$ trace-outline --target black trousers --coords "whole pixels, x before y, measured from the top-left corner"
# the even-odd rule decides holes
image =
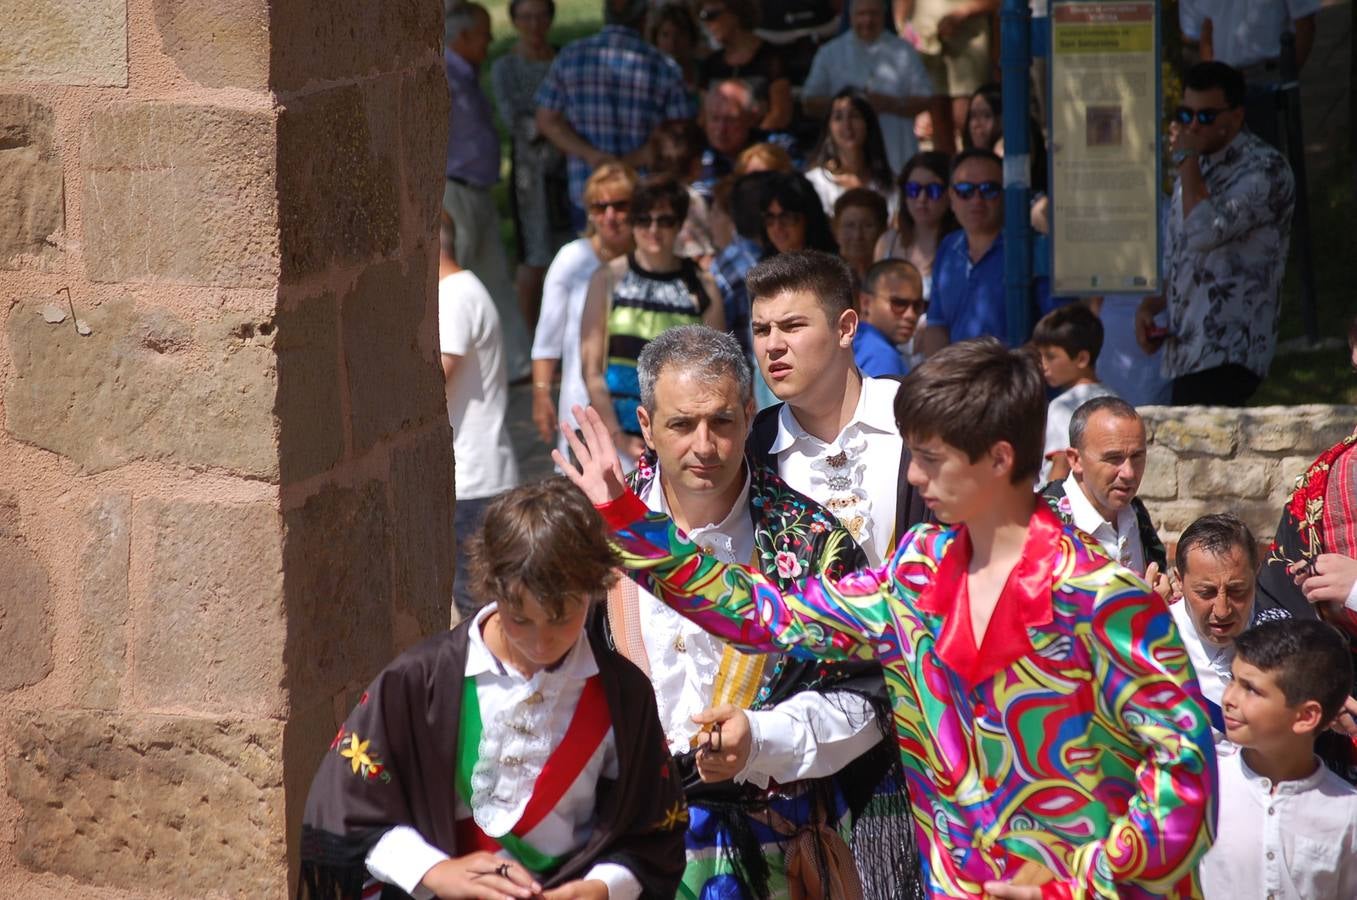
[[[1255,393],[1261,381],[1260,377],[1242,365],[1236,364],[1227,364],[1175,378],[1172,383],[1171,401],[1173,405],[1194,405],[1240,407]]]

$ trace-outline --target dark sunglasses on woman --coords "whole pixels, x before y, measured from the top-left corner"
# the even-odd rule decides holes
[[[907,181],[904,185],[905,194],[909,200],[917,199],[922,193],[930,200],[935,201],[941,199],[947,188],[942,182],[935,182],[924,184],[914,181]]]
[[[986,200],[991,200],[999,196],[1002,192],[1002,185],[996,181],[987,181],[976,183],[963,181],[954,183],[951,187],[956,196],[963,200],[968,200],[978,192],[981,199]]]

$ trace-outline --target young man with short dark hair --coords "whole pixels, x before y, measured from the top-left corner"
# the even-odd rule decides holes
[[[1041,376],[1030,356],[985,339],[948,347],[905,379],[895,401],[895,416],[912,449],[909,479],[945,526],[923,524],[911,530],[884,566],[836,580],[812,577],[801,592],[785,592],[748,567],[722,564],[698,554],[668,519],[649,512],[622,484],[607,430],[592,410],[585,416],[584,441],[569,435],[580,465],[566,471],[603,512],[617,537],[626,567],[644,570],[661,587],[661,598],[714,633],[753,649],[785,649],[800,657],[878,659],[885,669],[931,898],[971,898],[981,893],[1016,900],[1101,896],[1132,898],[1200,896],[1195,870],[1213,835],[1215,766],[1208,719],[1176,626],[1160,598],[1056,516],[1030,489],[1041,459],[1045,397]]]
[[[762,410],[755,419],[748,447],[752,457],[770,464],[788,484],[832,511],[866,553],[870,563],[877,566],[888,557],[900,536],[927,515],[921,499],[904,478],[910,460],[891,411],[899,381],[864,377],[854,361],[853,342],[858,325],[852,276],[842,259],[815,251],[798,251],[776,255],[758,264],[745,279],[752,302],[752,328],[755,356],[765,381],[781,402]]]

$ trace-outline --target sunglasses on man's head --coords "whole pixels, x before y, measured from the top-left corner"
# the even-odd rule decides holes
[[[619,213],[624,213],[628,212],[630,205],[630,200],[618,200],[594,202],[589,204],[589,210],[596,215],[601,215],[610,209],[612,209]]]
[[[969,200],[978,192],[981,199],[986,200],[993,200],[1002,193],[1002,185],[996,181],[987,181],[976,183],[963,181],[954,183],[951,187],[956,196],[963,200]]]
[[[719,18],[726,11],[724,7],[707,7],[700,10],[698,14],[699,20],[703,22],[710,22]]]
[[[1174,119],[1181,125],[1190,125],[1194,118],[1200,124],[1206,126],[1213,124],[1217,117],[1229,109],[1223,108],[1205,108],[1195,110],[1186,106],[1178,106],[1174,113]]]
[[[644,215],[633,217],[632,221],[634,228],[645,229],[655,225],[662,229],[673,229],[678,227],[680,220],[673,214],[659,214],[657,215]]]
[[[922,194],[931,200],[939,200],[944,194],[947,186],[939,182],[924,184],[914,181],[909,181],[904,184],[905,193],[908,199],[916,199]]]

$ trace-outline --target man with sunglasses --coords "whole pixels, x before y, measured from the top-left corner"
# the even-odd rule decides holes
[[[931,355],[949,344],[987,335],[1009,341],[1004,278],[1003,239],[1003,162],[991,151],[974,147],[959,154],[952,163],[951,184],[951,208],[962,227],[941,240],[936,254],[928,324],[923,335],[923,353]],[[1054,308],[1049,293],[1047,279],[1040,278],[1034,286],[1039,317]]]
[[[859,296],[860,319],[853,340],[854,357],[860,372],[871,377],[907,375],[908,366],[897,348],[911,338],[928,307],[928,301],[923,299],[923,281],[918,269],[910,262],[900,259],[887,259],[876,262],[867,270]]]
[[[1187,70],[1184,95],[1170,128],[1172,156],[1177,178],[1165,229],[1164,295],[1143,300],[1136,319],[1137,341],[1148,354],[1164,345],[1163,373],[1172,380],[1173,404],[1243,406],[1266,375],[1275,350],[1279,302],[1295,196],[1293,175],[1284,157],[1244,126],[1245,81],[1238,71],[1220,62],[1203,62]],[[1167,336],[1153,333],[1153,316],[1167,307],[1169,323]]]

